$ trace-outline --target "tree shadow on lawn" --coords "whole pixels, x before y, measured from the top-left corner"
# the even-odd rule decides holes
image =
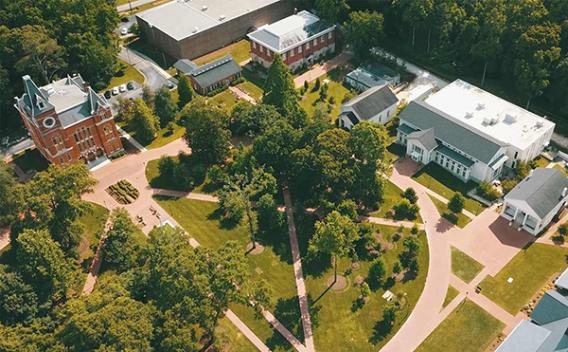
[[[221,228],[223,229],[230,230],[236,228],[239,224],[238,222],[232,221],[227,219],[223,217],[223,212],[221,208],[216,208],[214,211],[209,214],[208,213],[207,219],[210,220],[215,220],[219,222]]]
[[[369,342],[374,345],[378,344],[379,343],[385,339],[392,330],[394,326],[391,321],[387,321],[384,319],[380,319],[382,320],[377,321],[373,328],[373,332],[370,338],[369,337]]]
[[[259,231],[258,238],[265,246],[270,246],[275,254],[279,257],[280,260],[288,264],[293,264],[287,228],[285,222],[282,227],[278,229],[271,231]]]

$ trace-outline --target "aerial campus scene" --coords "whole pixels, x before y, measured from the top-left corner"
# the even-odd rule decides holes
[[[243,351],[528,352],[568,351],[568,0],[0,0],[0,352],[87,351]]]

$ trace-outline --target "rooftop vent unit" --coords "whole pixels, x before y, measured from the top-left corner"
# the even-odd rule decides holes
[[[50,96],[54,94],[55,92],[55,91],[54,87],[50,84],[50,85],[45,86],[45,89],[48,95]]]
[[[196,33],[199,29],[197,26],[195,26],[192,31],[192,33]]]
[[[485,104],[479,103],[476,108],[476,110],[483,110],[485,108]]]
[[[208,6],[207,5],[203,5],[201,9],[202,11],[206,11],[208,8]]]
[[[219,18],[220,21],[222,21],[226,19],[226,16],[224,15],[220,15]]]
[[[535,128],[538,129],[542,128],[544,125],[542,121],[537,121],[535,125]]]
[[[473,113],[469,112],[468,111],[465,115],[466,120],[467,119],[470,119],[474,117]]]

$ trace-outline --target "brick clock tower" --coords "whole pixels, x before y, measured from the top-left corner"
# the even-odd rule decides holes
[[[16,97],[15,107],[19,112],[24,124],[39,151],[50,163],[61,164],[75,162],[81,160],[88,163],[101,158],[109,157],[123,150],[120,135],[115,125],[110,105],[104,97],[99,95],[84,81],[80,75],[70,76],[42,87],[38,87],[27,74],[23,77],[24,93],[21,97]]]

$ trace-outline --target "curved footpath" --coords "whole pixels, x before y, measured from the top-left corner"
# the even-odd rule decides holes
[[[443,318],[440,314],[449,283],[451,271],[451,256],[450,247],[443,233],[446,226],[424,187],[410,178],[414,165],[405,160],[396,163],[390,180],[403,190],[411,186],[416,190],[418,197],[418,204],[420,208],[420,213],[424,221],[424,228],[427,236],[429,251],[429,258],[428,273],[423,291],[416,305],[407,320],[399,330],[380,351],[387,352],[407,352],[414,351],[439,324]]]

